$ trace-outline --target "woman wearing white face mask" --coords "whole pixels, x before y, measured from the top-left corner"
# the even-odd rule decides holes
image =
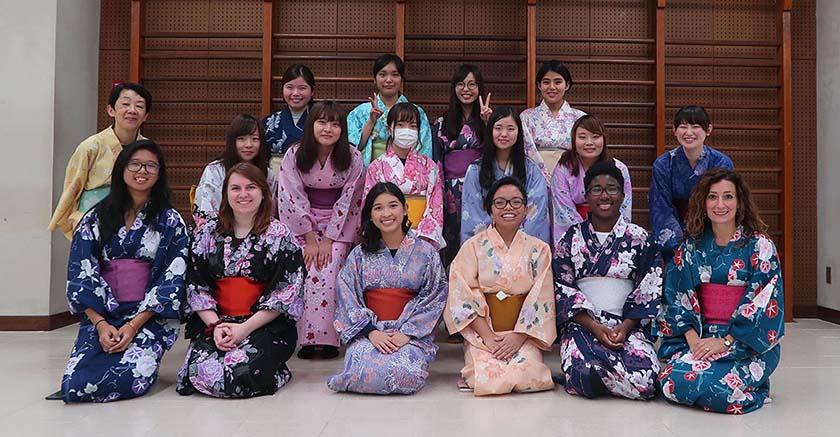
[[[419,236],[433,244],[437,250],[445,248],[446,243],[443,237],[443,190],[438,166],[433,160],[418,151],[418,140],[424,120],[416,106],[410,103],[398,103],[392,107],[387,116],[387,123],[389,135],[387,152],[374,160],[368,168],[366,174],[364,196],[378,182],[391,182],[398,186],[406,196],[411,227],[417,230]]]

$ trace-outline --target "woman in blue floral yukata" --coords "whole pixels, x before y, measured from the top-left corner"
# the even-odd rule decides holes
[[[212,397],[241,398],[273,394],[290,380],[291,374],[285,363],[294,352],[297,338],[296,322],[303,310],[302,292],[305,272],[302,252],[289,228],[272,218],[274,203],[264,172],[253,164],[239,163],[230,168],[224,180],[222,204],[218,217],[210,220],[198,227],[190,251],[191,266],[188,276],[187,295],[189,318],[186,328],[186,337],[191,340],[183,366],[177,377],[177,393],[188,395],[198,392]]]
[[[774,244],[765,232],[767,227],[758,215],[758,209],[751,198],[749,189],[740,175],[728,169],[713,169],[705,173],[690,197],[686,217],[686,239],[676,250],[666,269],[662,306],[655,328],[662,340],[658,356],[668,362],[659,375],[663,395],[671,401],[712,411],[739,414],[754,411],[769,401],[770,387],[769,377],[778,365],[781,357],[780,341],[784,333],[784,296],[781,266]]]
[[[83,217],[74,233],[69,260],[67,298],[72,314],[83,314],[78,336],[62,379],[61,391],[49,397],[67,402],[105,402],[141,396],[147,392],[157,379],[159,365],[165,351],[171,348],[178,336],[181,307],[185,297],[184,290],[188,237],[185,225],[180,215],[171,205],[164,160],[160,148],[152,141],[142,140],[125,147],[116,158],[110,193]]]

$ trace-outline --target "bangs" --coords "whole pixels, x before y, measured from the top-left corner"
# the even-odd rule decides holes
[[[679,110],[676,114],[674,120],[674,127],[678,126],[683,123],[700,125],[706,130],[710,124],[710,118],[705,109],[699,106],[688,106]]]
[[[401,104],[394,105],[389,112],[388,117],[388,124],[391,125],[401,122],[411,123],[412,122],[417,123],[419,128],[420,120],[420,116],[419,111],[415,105],[410,103],[399,103]]]
[[[330,122],[342,122],[346,117],[346,112],[343,108],[336,104],[315,104],[310,111],[310,116],[313,120],[324,120]]]
[[[587,115],[580,118],[576,124],[573,130],[573,135],[577,135],[577,129],[582,128],[594,134],[601,135],[602,137],[606,137],[606,130],[602,122],[596,117],[589,115]]]
[[[229,138],[235,139],[239,137],[251,135],[255,133],[259,134],[259,127],[255,118],[241,116],[234,119],[229,127],[228,132]]]

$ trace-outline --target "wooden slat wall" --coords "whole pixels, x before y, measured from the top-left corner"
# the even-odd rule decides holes
[[[371,61],[381,53],[400,52],[407,62],[406,96],[422,105],[432,120],[445,111],[450,76],[458,64],[469,61],[480,66],[495,104],[510,104],[521,109],[535,102],[534,72],[541,61],[556,58],[570,66],[575,84],[567,97],[573,105],[603,118],[609,126],[609,143],[616,156],[630,166],[634,184],[634,221],[648,227],[647,195],[652,161],[661,152],[677,146],[669,125],[678,106],[694,103],[708,107],[715,127],[709,143],[730,155],[756,192],[757,201],[782,254],[796,253],[786,272],[788,289],[796,288],[795,299],[789,299],[803,315],[816,307],[816,236],[784,235],[786,210],[791,211],[796,228],[815,229],[816,145],[814,0],[796,1],[790,14],[792,74],[784,76],[784,13],[790,1],[740,0],[516,0],[293,0],[102,0],[100,87],[102,107],[112,80],[127,79],[133,66],[156,97],[155,109],[143,133],[163,144],[170,162],[178,207],[187,213],[187,190],[198,181],[202,166],[221,151],[226,126],[233,116],[242,112],[264,115],[283,107],[279,78],[290,63],[305,62],[317,74],[316,99],[336,99],[350,108],[373,94]],[[132,41],[128,28],[143,29]],[[784,149],[784,138],[792,138],[792,148]],[[793,101],[784,100],[787,88]]]

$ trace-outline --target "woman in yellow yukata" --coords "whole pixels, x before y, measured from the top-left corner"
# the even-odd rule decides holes
[[[449,295],[444,317],[450,333],[460,332],[464,338],[465,365],[461,372],[460,389],[473,390],[476,396],[549,390],[554,387],[549,368],[544,364],[542,354],[549,349],[556,337],[555,308],[551,269],[551,249],[547,243],[520,230],[520,225],[526,214],[527,195],[523,185],[516,177],[507,176],[496,181],[489,190],[484,200],[484,207],[492,219],[492,224],[465,242],[450,267]]]
[[[141,126],[145,121],[152,108],[152,96],[142,85],[135,83],[124,83],[114,86],[110,94],[106,111],[113,120],[113,124],[104,130],[86,139],[76,148],[67,165],[63,190],[61,196],[48,226],[49,231],[60,229],[68,239],[72,239],[74,229],[86,212],[109,194],[111,182],[111,174],[117,155],[122,151],[124,146],[143,139],[139,132]]]

